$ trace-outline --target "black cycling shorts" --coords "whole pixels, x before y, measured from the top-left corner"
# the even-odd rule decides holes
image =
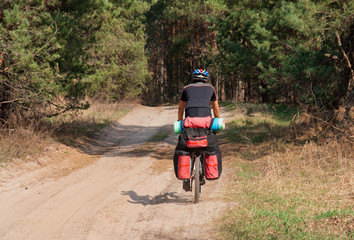
[[[196,108],[190,107],[185,109],[185,117],[203,117],[212,116],[210,108]]]

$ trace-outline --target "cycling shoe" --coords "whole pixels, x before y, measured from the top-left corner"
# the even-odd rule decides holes
[[[190,179],[186,180],[183,180],[183,189],[186,191],[191,191],[190,180]]]
[[[203,176],[201,179],[201,185],[204,185],[206,182],[205,178]]]

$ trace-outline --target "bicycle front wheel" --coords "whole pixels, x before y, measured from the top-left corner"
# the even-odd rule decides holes
[[[199,201],[201,190],[200,173],[201,166],[200,161],[200,156],[198,157],[196,157],[194,165],[195,167],[194,179],[195,181],[195,196],[194,203],[199,203]]]

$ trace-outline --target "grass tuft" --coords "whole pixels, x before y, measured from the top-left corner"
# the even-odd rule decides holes
[[[40,155],[42,153],[46,143],[51,141],[46,135],[46,131],[38,131],[31,127],[24,127],[20,126],[15,129],[6,129],[1,130],[0,137],[0,163],[4,164],[13,159],[23,159],[27,160],[31,159],[36,156]]]
[[[159,142],[163,141],[168,138],[170,134],[169,133],[167,130],[161,130],[149,139],[150,142]]]

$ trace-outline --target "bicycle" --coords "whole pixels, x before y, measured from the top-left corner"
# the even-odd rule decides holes
[[[193,180],[195,185],[194,192],[195,198],[193,203],[199,203],[199,200],[201,192],[201,185],[205,184],[205,177],[210,180],[219,178],[218,158],[215,152],[207,152],[205,151],[208,146],[208,136],[212,137],[209,131],[216,133],[221,130],[225,130],[225,124],[223,118],[216,118],[212,119],[206,119],[206,121],[210,121],[210,125],[209,125],[197,118],[193,124],[190,119],[186,127],[185,121],[176,121],[174,124],[174,132],[177,134],[185,134],[181,141],[183,147],[184,143],[188,149],[187,151],[191,154],[185,155],[185,149],[179,151],[184,153],[177,153],[177,147],[175,154],[179,158],[174,158],[175,169],[177,178],[183,180],[183,189],[186,191],[193,191]],[[179,161],[181,156],[181,165],[176,166]],[[214,139],[214,144],[218,144],[215,138]],[[190,155],[190,159],[186,158]],[[182,167],[180,169],[176,167]]]

